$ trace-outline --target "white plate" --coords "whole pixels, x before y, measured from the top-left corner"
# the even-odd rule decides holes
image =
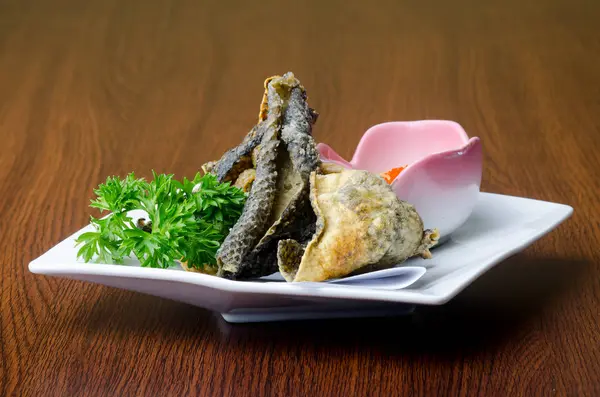
[[[414,258],[404,263],[402,267],[391,271],[396,280],[388,279],[383,281],[384,286],[358,284],[360,280],[350,283],[287,283],[275,280],[245,281],[233,281],[177,269],[162,269],[142,268],[134,259],[126,265],[88,264],[77,260],[74,238],[88,228],[82,229],[30,263],[28,268],[34,273],[82,280],[158,296],[183,302],[220,312],[228,322],[268,321],[292,319],[394,315],[410,312],[415,304],[436,305],[445,303],[497,263],[523,249],[550,231],[572,214],[573,210],[570,206],[534,200],[486,193],[481,193],[479,201],[471,217],[462,227],[455,231],[447,242],[433,251],[433,260]],[[384,280],[372,277],[367,280]]]

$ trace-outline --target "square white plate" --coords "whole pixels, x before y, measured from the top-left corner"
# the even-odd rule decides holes
[[[220,312],[227,321],[234,322],[269,321],[291,319],[393,315],[409,312],[416,304],[437,305],[445,303],[497,263],[525,248],[550,231],[572,214],[573,209],[565,205],[522,198],[485,193],[481,193],[479,201],[472,215],[462,227],[452,234],[447,242],[433,250],[433,260],[413,258],[402,265],[408,269],[399,272],[404,278],[395,288],[334,283],[294,283],[259,281],[232,281],[212,276],[175,269],[142,268],[134,259],[125,265],[84,263],[76,258],[75,238],[84,231],[89,230],[89,226],[69,237],[29,264],[29,270],[34,273],[81,280],[172,299]],[[426,266],[426,273],[417,270]]]

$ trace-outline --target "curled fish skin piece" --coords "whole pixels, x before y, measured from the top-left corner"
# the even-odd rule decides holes
[[[286,239],[278,241],[277,254],[277,260],[279,264],[279,270],[286,281],[293,281],[296,277],[300,263],[306,247],[294,239]]]
[[[284,116],[284,120],[281,135],[283,141],[290,156],[291,161],[295,170],[300,173],[303,180],[308,181],[309,175],[319,166],[320,162],[319,154],[316,148],[316,144],[312,136],[312,127],[316,120],[306,101],[306,92],[300,88],[295,88],[291,92],[289,103]]]
[[[252,160],[252,152],[261,143],[266,128],[261,128],[261,123],[259,123],[248,133],[240,145],[228,150],[218,161],[205,165],[205,170],[215,174],[219,182],[235,181],[243,171],[253,167]]]
[[[207,163],[202,166],[203,172],[210,172],[216,175],[219,182],[235,181],[241,173],[250,168],[256,167],[256,158],[258,151],[258,146],[262,140],[265,129],[260,127],[261,122],[266,122],[270,107],[272,107],[271,117],[275,117],[273,112],[280,112],[280,108],[287,99],[286,84],[288,92],[291,87],[298,85],[299,81],[290,73],[283,76],[272,76],[266,79],[264,83],[264,92],[262,101],[260,107],[258,122],[244,138],[239,145],[226,151],[219,160]],[[274,80],[276,84],[271,84]],[[283,98],[278,97],[283,94]]]
[[[288,97],[292,88],[304,93],[304,89],[292,73],[288,72],[282,76],[272,76],[266,79],[264,83],[264,92],[259,111],[258,122],[244,138],[242,142],[237,146],[226,151],[219,160],[206,163],[201,167],[205,173],[209,172],[215,174],[220,182],[236,181],[240,174],[248,169],[256,167],[256,158],[264,129],[259,128],[260,123],[266,121],[269,114],[269,108],[272,107],[274,112],[280,110],[279,107],[283,102],[287,103]],[[312,120],[311,124],[315,123],[318,117],[318,113],[313,109],[307,108]]]
[[[278,176],[276,196],[270,220],[271,225],[257,245],[248,256],[246,261],[264,269],[264,276],[277,271],[277,250],[278,242],[283,239],[300,239],[309,231],[314,229],[315,216],[310,207],[309,194],[309,180],[310,173],[316,170],[319,164],[319,156],[312,135],[312,124],[314,119],[306,101],[306,94],[300,86],[292,89],[287,106],[284,113],[281,134],[281,138],[283,142],[278,159]]]
[[[263,236],[270,225],[271,214],[276,195],[277,181],[277,159],[280,147],[280,131],[283,120],[283,111],[288,102],[291,90],[300,84],[290,72],[279,78],[274,78],[269,82],[267,92],[268,107],[266,120],[260,123],[256,135],[262,136],[256,162],[256,174],[253,185],[241,216],[228,235],[217,253],[218,276],[231,279],[245,278],[263,275],[264,271],[260,263],[252,262],[245,260]]]
[[[246,257],[263,235],[268,225],[270,211],[273,205],[277,178],[276,159],[280,142],[277,138],[277,132],[274,127],[265,125],[269,130],[264,134],[259,154],[255,180],[247,200],[242,214],[217,252],[218,276],[231,279],[237,279],[244,269],[242,265]]]
[[[437,238],[436,232],[425,231],[420,217],[413,206],[397,198],[390,186],[380,177],[366,171],[346,170],[339,173],[324,175],[311,174],[311,203],[317,218],[315,232],[300,258],[299,252],[304,245],[300,241],[295,244],[289,241],[279,244],[279,249],[285,250],[278,255],[280,271],[287,281],[308,281],[317,282],[390,267],[403,262],[411,256],[420,255],[427,256],[428,250]]]

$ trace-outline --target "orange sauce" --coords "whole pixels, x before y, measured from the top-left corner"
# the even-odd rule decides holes
[[[407,167],[405,166],[403,167],[397,167],[380,174],[385,180],[388,184],[391,184],[396,177]]]

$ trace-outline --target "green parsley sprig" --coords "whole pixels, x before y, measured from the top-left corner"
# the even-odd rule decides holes
[[[126,178],[110,177],[95,190],[96,199],[92,200],[91,207],[112,213],[101,219],[90,217],[95,230],[81,234],[75,242],[79,247],[78,256],[87,262],[96,261],[103,263],[122,263],[127,256],[136,255],[142,266],[162,268],[166,268],[174,264],[179,260],[186,262],[189,267],[203,269],[205,265],[216,266],[216,252],[234,224],[241,215],[246,198],[244,191],[227,183],[219,183],[214,175],[208,174],[202,176],[198,173],[191,181],[185,178],[180,182],[174,179],[172,174],[157,174],[153,172],[153,179],[149,182],[130,173]],[[139,228],[128,213],[136,209],[145,211],[150,221]]]

